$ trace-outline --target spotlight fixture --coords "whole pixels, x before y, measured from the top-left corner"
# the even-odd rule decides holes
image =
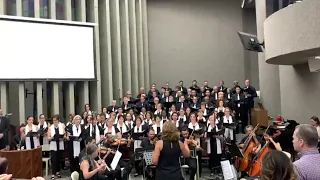
[[[249,51],[262,52],[263,52],[264,44],[264,42],[260,43],[258,40],[256,35],[251,34],[243,32],[238,31],[238,35],[244,48]]]

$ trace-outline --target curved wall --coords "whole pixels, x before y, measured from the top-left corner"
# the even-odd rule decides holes
[[[266,62],[271,64],[286,65],[290,65],[299,64],[307,62],[308,58],[320,55],[320,42],[319,38],[320,32],[320,0],[305,0],[300,3],[296,3],[277,12],[267,18],[264,24],[265,48],[265,56]]]

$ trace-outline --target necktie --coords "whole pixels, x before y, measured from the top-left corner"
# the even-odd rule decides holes
[[[181,108],[183,108],[183,103],[181,103]]]
[[[137,132],[139,132],[139,127],[137,127]]]
[[[129,129],[131,129],[131,123],[128,124]]]

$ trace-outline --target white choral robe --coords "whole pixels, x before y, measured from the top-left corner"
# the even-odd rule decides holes
[[[57,151],[58,150],[57,147],[57,142],[55,141],[50,141],[50,150],[55,151]],[[60,135],[64,135],[63,125],[64,124],[60,123],[58,124],[59,134]],[[54,137],[55,133],[55,127],[53,123],[50,127],[51,137]],[[63,150],[64,150],[64,142],[65,141],[61,140],[59,142],[59,150]]]
[[[25,143],[26,145],[26,149],[30,149],[34,149],[38,147],[39,146],[40,146],[39,138],[37,137],[26,137]],[[33,125],[32,123],[32,129],[30,130],[28,125],[25,126],[25,135],[27,135],[30,131],[34,132],[38,132],[37,131],[36,125]],[[33,138],[33,142],[34,146],[33,148],[31,146],[31,139],[29,138]]]

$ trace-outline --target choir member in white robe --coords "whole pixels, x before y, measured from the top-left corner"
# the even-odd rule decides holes
[[[204,128],[201,126],[200,125],[197,120],[197,117],[195,113],[191,113],[190,116],[190,124],[189,122],[188,127],[189,129],[194,131],[195,132],[194,133],[189,135],[191,136],[191,135],[195,137],[195,139],[199,144],[201,148],[201,143],[200,138],[203,137],[204,137],[204,133],[199,134],[195,133],[196,132],[199,131],[197,132],[202,132]],[[202,155],[202,151],[197,151],[198,160],[199,168],[199,172],[201,175],[202,171],[202,167],[201,163]]]
[[[24,148],[29,149],[34,149],[40,146],[39,137],[39,135],[33,136],[28,136],[33,134],[29,134],[31,133],[35,133],[39,131],[38,126],[37,126],[33,124],[34,120],[34,118],[30,116],[28,117],[27,118],[27,125],[25,126],[24,133],[22,135],[22,139],[25,139],[25,143],[26,147]]]
[[[159,135],[162,131],[163,123],[161,127],[161,122],[160,124],[161,121],[159,117],[155,117],[153,120],[152,129],[154,130],[155,134],[155,135]]]
[[[207,144],[207,152],[209,155],[209,167],[211,171],[211,173],[218,173],[218,171],[217,171],[219,168],[222,155],[222,141],[223,135],[217,135],[218,132],[221,131],[216,124],[216,119],[214,115],[211,115],[209,118],[209,125],[207,129],[207,131],[205,135]]]
[[[183,124],[188,124],[187,119],[187,118],[183,109],[180,109],[179,114],[179,118],[178,116],[179,121],[183,122]]]
[[[61,166],[61,161],[63,156],[64,146],[65,130],[65,126],[64,124],[60,122],[60,117],[57,113],[56,115],[53,115],[52,119],[53,123],[48,130],[48,139],[50,142],[51,159],[52,169],[52,175],[51,179],[55,179],[55,175],[57,178],[61,178],[60,172]]]
[[[40,115],[39,116],[39,120],[38,129],[48,131],[48,124],[45,120],[45,116],[46,115],[42,114]],[[39,139],[40,143],[40,145],[44,145],[49,144],[49,142],[47,136],[47,132],[43,133],[45,134],[40,135]]]
[[[67,141],[69,141],[69,150],[70,166],[70,170],[71,172],[75,171],[79,171],[79,156],[81,149],[82,138],[83,133],[81,133],[85,130],[83,130],[81,124],[80,126],[81,120],[81,116],[77,115],[73,119],[71,131],[69,132],[67,132]]]
[[[104,133],[103,133],[105,137],[107,134],[110,134],[115,137],[117,137],[114,139],[121,139],[122,137],[120,132],[119,129],[118,129],[113,125],[113,121],[112,120],[108,120],[107,122],[107,126],[104,130]]]
[[[231,141],[231,143],[235,144],[236,138],[235,136],[236,134],[235,130],[230,128],[226,128],[225,131],[224,135],[226,139]],[[225,116],[223,118],[223,123],[226,124],[234,124],[235,122],[235,121],[232,115],[231,114],[231,110],[227,107],[225,110]]]

